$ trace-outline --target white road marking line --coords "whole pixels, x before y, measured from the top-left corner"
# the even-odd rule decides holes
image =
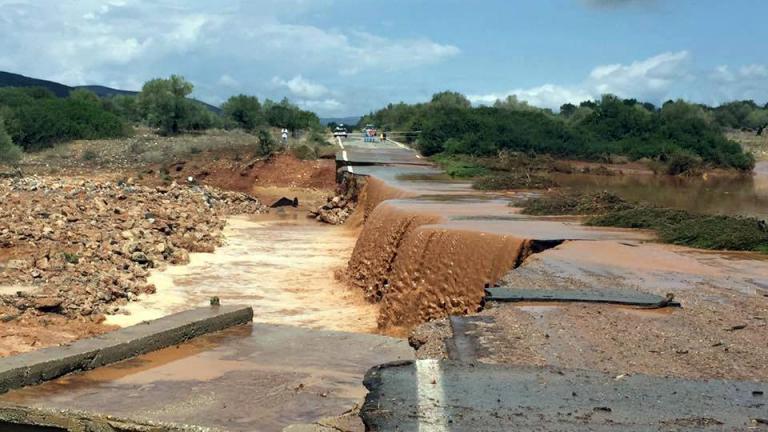
[[[346,150],[343,150],[342,153],[342,157],[344,161],[348,161],[347,154]]]
[[[342,141],[340,137],[337,137],[338,143],[342,150],[344,150],[344,147]]]
[[[447,422],[447,414],[445,411],[444,406],[446,399],[442,385],[442,379],[439,362],[433,359],[427,359],[423,360],[416,360],[417,395],[418,399],[419,426],[418,428],[419,432],[439,432],[448,431]]]
[[[354,171],[352,166],[350,165],[346,167],[348,168],[348,172],[352,173],[353,175],[354,173]]]
[[[421,155],[417,154],[416,157],[417,158],[421,159],[423,157]]]

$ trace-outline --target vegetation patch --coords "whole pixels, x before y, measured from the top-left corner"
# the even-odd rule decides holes
[[[454,155],[440,154],[432,157],[433,161],[439,164],[445,173],[454,178],[470,178],[486,175],[490,172],[487,167],[482,165],[483,162],[474,157]]]
[[[523,207],[523,213],[533,215],[592,215],[625,210],[632,208],[632,204],[626,201],[617,195],[609,192],[598,192],[600,193],[578,194],[572,194],[556,193],[540,197],[527,200],[522,203]]]
[[[549,176],[533,173],[518,172],[514,172],[496,173],[492,175],[484,176],[477,179],[472,184],[473,188],[480,190],[499,190],[522,189],[543,189],[558,186]]]
[[[474,107],[465,96],[454,92],[443,92],[434,95],[430,102],[418,104],[392,104],[361,119],[360,124],[373,123],[386,130],[420,131],[415,146],[425,155],[445,154],[491,157],[501,151],[605,162],[615,157],[631,160],[650,159],[665,165],[664,170],[674,174],[687,172],[700,166],[730,168],[749,171],[754,167],[754,157],[723,135],[724,128],[745,125],[756,127],[765,123],[763,117],[768,114],[768,109],[758,107],[753,103],[736,103],[715,108],[679,101],[668,101],[661,107],[631,99],[623,99],[613,95],[606,95],[596,101],[584,101],[578,105],[564,104],[558,113],[530,106],[512,96],[491,106]]]
[[[684,210],[657,207],[642,203],[631,203],[614,194],[607,192],[588,194],[557,194],[531,199],[523,203],[523,213],[534,215],[590,215],[584,224],[594,226],[647,229],[656,231],[661,241],[668,243],[703,249],[768,252],[768,224],[764,221],[751,217],[695,214]]]

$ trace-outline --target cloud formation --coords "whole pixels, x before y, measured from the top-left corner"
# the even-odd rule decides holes
[[[475,104],[491,104],[498,99],[503,99],[510,95],[514,95],[532,105],[557,110],[563,103],[575,103],[595,99],[608,93],[624,97],[659,103],[669,99],[684,97],[698,102],[715,103],[737,99],[760,99],[765,97],[768,84],[768,66],[755,64],[744,66],[734,70],[727,66],[721,66],[708,73],[697,73],[691,53],[687,51],[667,52],[628,64],[609,64],[595,67],[581,83],[574,85],[545,84],[531,88],[519,88],[502,92],[467,96]]]
[[[214,102],[236,89],[275,98],[287,90],[308,103],[333,108],[344,115],[342,103],[329,103],[327,87],[309,82],[300,75],[329,74],[352,76],[374,70],[396,71],[437,63],[458,54],[459,48],[424,38],[406,39],[363,32],[334,30],[306,23],[302,17],[331,4],[332,0],[254,0],[246,2],[222,2],[215,0],[202,0],[192,3],[180,0],[0,0],[0,69],[75,85],[96,83],[137,90],[145,80],[174,73],[183,74],[196,85],[195,96]],[[294,77],[285,80],[271,77]]]
[[[315,99],[325,95],[329,92],[327,88],[321,84],[313,82],[303,78],[301,75],[298,75],[287,81],[278,77],[272,78],[272,83],[286,88],[294,95],[304,98]]]

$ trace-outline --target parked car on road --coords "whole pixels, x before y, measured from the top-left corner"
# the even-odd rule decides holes
[[[334,137],[338,137],[347,138],[348,134],[348,132],[346,128],[342,125],[340,125],[335,128],[333,132]]]

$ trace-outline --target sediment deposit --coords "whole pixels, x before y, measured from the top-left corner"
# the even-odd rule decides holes
[[[259,201],[245,194],[228,192],[194,184],[147,187],[136,184],[132,181],[115,182],[73,178],[29,177],[0,180],[0,314],[5,335],[10,337],[12,327],[32,322],[35,326],[62,325],[61,318],[84,321],[83,328],[100,321],[102,314],[115,312],[119,306],[141,294],[153,292],[155,287],[146,283],[149,269],[169,263],[182,264],[187,262],[189,252],[211,252],[222,240],[221,231],[227,214],[254,213],[266,210]],[[34,335],[20,333],[21,340],[32,339],[32,346],[46,345],[57,341],[36,341]],[[62,336],[60,343],[78,335],[78,330]],[[23,342],[9,341],[23,351]]]

